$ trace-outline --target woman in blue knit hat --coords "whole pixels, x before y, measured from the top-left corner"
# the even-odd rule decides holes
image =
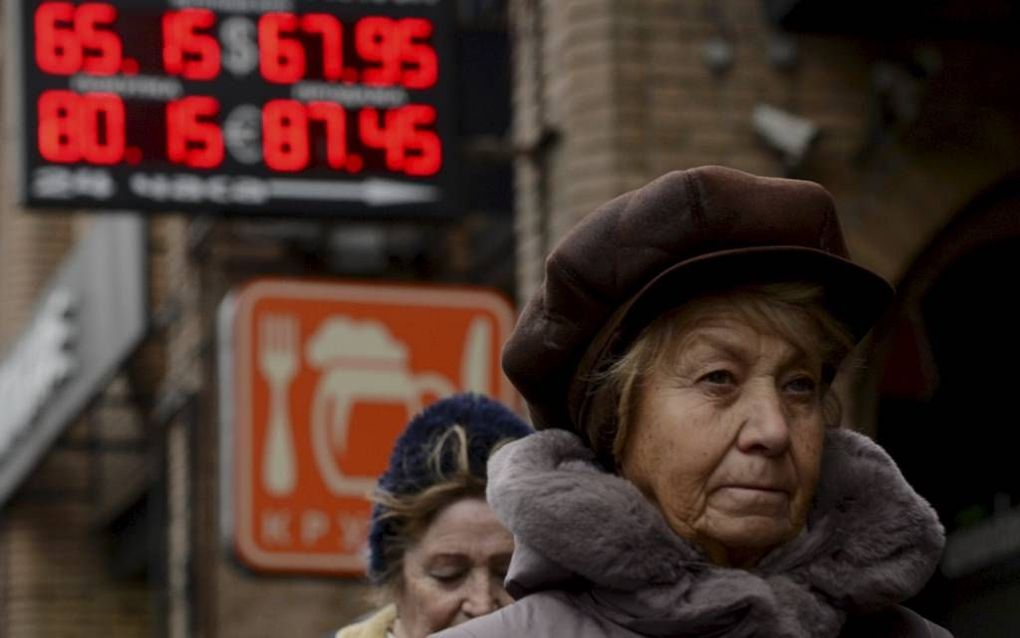
[[[491,612],[511,602],[502,584],[514,549],[513,537],[496,518],[485,499],[487,459],[495,448],[532,432],[528,425],[500,403],[479,395],[460,394],[438,401],[413,418],[394,446],[387,471],[379,478],[372,520],[369,575],[387,604],[366,620],[340,630],[335,638],[419,638]]]

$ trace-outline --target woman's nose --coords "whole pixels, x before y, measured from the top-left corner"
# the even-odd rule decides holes
[[[738,441],[741,450],[748,453],[757,453],[769,456],[777,456],[786,452],[790,443],[790,431],[788,417],[778,392],[771,384],[762,384],[758,387],[753,389],[751,399],[747,404],[747,413]]]
[[[466,584],[467,590],[462,607],[465,613],[471,617],[483,616],[494,611],[499,608],[497,586],[501,586],[489,577],[488,573],[473,573]]]

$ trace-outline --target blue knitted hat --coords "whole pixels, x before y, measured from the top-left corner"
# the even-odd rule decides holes
[[[437,442],[452,426],[460,424],[466,431],[468,442],[468,455],[471,473],[483,481],[486,477],[486,465],[493,447],[499,442],[521,438],[532,432],[531,427],[501,403],[484,396],[464,393],[445,398],[429,406],[413,418],[395,444],[386,470],[379,479],[378,488],[395,496],[414,494],[428,488],[453,471],[458,451],[456,445],[447,445],[442,451],[440,459],[440,475],[436,474],[434,465],[430,464],[430,457]],[[398,534],[396,521],[392,518],[381,518],[387,509],[377,503],[373,508],[369,544],[369,576],[377,585],[389,566],[385,554],[385,548]]]

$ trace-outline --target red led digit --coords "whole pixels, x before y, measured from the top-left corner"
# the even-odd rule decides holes
[[[438,62],[435,50],[423,41],[431,37],[433,30],[431,21],[419,18],[407,18],[399,21],[399,28],[402,52],[401,56],[402,62],[412,68],[404,68],[401,79],[401,85],[411,89],[425,89],[435,85],[438,77]]]
[[[403,172],[405,166],[404,129],[401,119],[401,109],[393,109],[380,112],[374,108],[364,108],[359,114],[359,128],[362,141],[366,146],[384,151],[387,169],[394,172]]]
[[[207,96],[190,96],[167,103],[167,157],[171,162],[195,168],[214,168],[220,165],[224,158],[224,145],[222,133],[218,125],[209,120],[219,113],[219,103],[215,98]]]
[[[163,45],[163,61],[166,72],[172,75],[178,75],[190,80],[212,80],[219,74],[221,67],[221,50],[218,40],[212,35],[202,31],[213,28],[216,20],[215,15],[210,9],[184,9],[165,13],[162,19]]]
[[[81,156],[76,136],[78,129],[79,96],[71,91],[53,90],[44,92],[38,98],[38,149],[43,158],[49,161],[59,163],[71,163],[79,161]]]
[[[264,78],[271,82],[285,84],[293,83],[303,78],[306,70],[305,52],[299,40],[293,37],[298,27],[298,18],[292,13],[271,13],[261,16],[258,25],[258,30],[260,71]]]
[[[266,165],[273,170],[288,172],[299,171],[307,167],[309,160],[308,118],[303,105],[296,100],[273,100],[265,104],[263,111],[263,154]]]
[[[307,108],[309,119],[324,122],[326,131],[326,142],[327,162],[332,169],[339,169],[345,168],[347,160],[346,125],[346,113],[344,107],[334,102],[310,102]]]
[[[361,19],[355,26],[355,47],[359,57],[368,62],[378,64],[378,66],[366,69],[362,76],[366,84],[379,85],[399,84],[401,72],[401,43],[396,21],[390,18],[374,16]]]
[[[109,165],[118,163],[124,158],[125,142],[125,111],[122,99],[119,95],[104,93],[82,95],[79,104],[78,118],[80,138],[79,142],[81,154],[84,160],[92,164]]]
[[[117,16],[116,8],[108,4],[91,2],[76,7],[68,2],[48,2],[40,5],[35,14],[35,50],[37,65],[45,72],[60,75],[70,75],[81,71],[97,75],[112,75],[117,73],[121,67],[122,45],[120,38],[111,28]]]
[[[322,39],[323,55],[323,75],[326,80],[336,81],[341,79],[343,72],[342,37],[341,22],[332,15],[324,14],[309,14],[301,17],[301,27],[304,32],[318,35]]]
[[[75,9],[73,5],[67,2],[47,2],[40,5],[36,11],[34,20],[35,32],[35,52],[37,65],[44,72],[60,75],[69,75],[77,72],[81,68],[83,52],[73,28]]]
[[[417,176],[433,175],[441,169],[442,153],[441,141],[435,132],[426,128],[434,125],[436,120],[436,108],[426,105],[407,105],[381,114],[376,108],[364,108],[359,115],[359,127],[361,139],[366,146],[384,151],[387,168],[392,171]]]
[[[422,127],[432,127],[436,121],[436,111],[434,107],[427,105],[408,105],[399,109],[405,159],[405,174],[416,176],[427,176],[436,174],[440,169],[442,161],[442,150],[439,136],[433,130],[426,130]]]
[[[120,38],[110,29],[117,16],[116,9],[108,4],[98,3],[86,3],[79,6],[75,18],[75,29],[83,51],[82,69],[87,73],[99,75],[112,75],[118,73],[121,67],[122,45]]]
[[[84,160],[93,164],[110,165],[118,163],[123,159],[125,147],[125,110],[121,96],[107,93],[94,93],[79,95],[70,91],[52,90],[41,93],[38,102],[38,148],[43,158],[51,162],[72,163]]]

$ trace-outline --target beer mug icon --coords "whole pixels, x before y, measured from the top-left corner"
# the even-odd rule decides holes
[[[457,390],[448,379],[437,373],[413,373],[409,368],[408,346],[394,338],[383,323],[370,320],[358,321],[343,315],[334,315],[323,323],[306,345],[306,359],[310,365],[322,371],[313,399],[310,424],[313,455],[324,483],[334,496],[364,497],[375,487],[376,476],[348,475],[339,464],[337,453],[343,453],[347,447],[349,418],[356,404],[363,402],[372,403],[401,404],[410,416],[420,411],[426,396],[442,397],[453,393]]]

